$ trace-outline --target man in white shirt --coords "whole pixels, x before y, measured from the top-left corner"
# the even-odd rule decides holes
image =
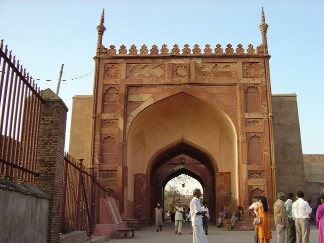
[[[175,234],[177,234],[181,235],[182,233],[181,234],[182,228],[183,216],[184,210],[182,206],[181,207],[181,203],[179,200],[177,207],[175,207]]]
[[[205,214],[202,209],[200,205],[200,200],[198,199],[202,196],[200,189],[196,189],[192,192],[194,196],[190,203],[190,212],[192,225],[193,231],[193,243],[208,243],[205,233],[203,229],[202,215],[204,215]]]
[[[257,209],[261,206],[261,197],[258,197],[258,201],[255,202],[251,204],[249,208],[250,212],[255,216],[253,217],[258,217],[258,213]],[[256,225],[255,224],[254,240],[255,243],[258,243],[259,242],[258,235],[258,229]]]
[[[309,243],[310,229],[310,222],[309,222],[311,211],[312,213],[312,209],[309,205],[308,202],[303,199],[304,197],[304,193],[300,190],[297,194],[298,199],[292,204],[292,215],[295,220],[296,234],[296,243]]]

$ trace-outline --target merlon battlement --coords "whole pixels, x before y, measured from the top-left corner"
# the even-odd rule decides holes
[[[132,45],[128,51],[125,45],[120,46],[118,52],[114,45],[111,45],[110,48],[106,48],[102,45],[98,52],[99,55],[145,55],[160,55],[165,56],[180,55],[184,56],[189,55],[263,55],[267,54],[263,45],[262,44],[255,49],[253,45],[249,44],[246,51],[240,43],[235,50],[231,44],[228,44],[224,50],[221,45],[217,44],[215,48],[213,48],[207,43],[202,51],[198,44],[194,45],[192,50],[189,45],[185,44],[183,49],[181,50],[179,46],[176,43],[171,50],[165,43],[160,50],[157,45],[153,45],[150,51],[146,45],[141,46],[140,50],[137,49],[136,45]]]

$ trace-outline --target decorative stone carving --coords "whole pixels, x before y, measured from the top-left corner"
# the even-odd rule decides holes
[[[180,50],[178,45],[176,43],[173,47],[172,52],[171,50],[171,54],[178,55],[180,54]]]
[[[247,53],[250,54],[255,54],[255,50],[252,44],[249,44],[248,46]]]
[[[226,50],[225,48],[225,53],[228,54],[233,54],[234,53],[234,49],[233,49],[231,44],[228,44]]]
[[[130,49],[129,52],[130,55],[137,55],[138,50],[137,49],[135,45],[133,44]]]
[[[265,195],[265,186],[261,185],[256,185],[258,186],[248,186],[249,198],[250,203],[251,203],[257,200],[258,197],[262,195]]]
[[[117,178],[117,171],[115,170],[106,170],[104,171],[100,171],[99,174],[101,179],[105,179],[116,180]]]
[[[261,67],[260,63],[243,63],[242,66],[243,64],[242,70],[243,68],[243,77],[246,78],[259,78],[260,76],[261,71]]]
[[[166,76],[165,65],[155,64],[128,64],[126,67],[126,78],[163,78]]]
[[[236,51],[237,52],[235,53],[240,55],[244,54],[244,49],[242,45],[240,43],[237,47]]]
[[[148,54],[148,49],[146,45],[143,45],[140,50],[140,54]]]
[[[114,86],[112,86],[104,85],[104,100],[108,102],[109,101],[118,101],[119,95],[118,89]]]
[[[108,129],[109,131],[114,132],[114,133],[118,131],[118,127],[117,122],[116,120],[102,120],[102,128]]]
[[[212,54],[212,50],[209,44],[207,44],[205,45],[204,54]]]
[[[166,44],[164,44],[162,45],[161,54],[169,54],[169,50]]]
[[[183,49],[182,50],[182,54],[185,55],[190,55],[191,54],[191,50],[188,44],[185,44]]]
[[[188,78],[189,76],[189,65],[187,64],[175,64],[174,68],[173,77],[174,78]]]
[[[215,49],[215,53],[218,54],[223,54],[223,49],[220,44],[217,44]]]
[[[260,121],[255,119],[248,119],[247,121],[247,125],[250,126],[255,126],[260,124]]]
[[[198,44],[196,44],[194,45],[193,54],[201,54],[201,50]]]
[[[120,54],[127,54],[127,50],[125,45],[121,45],[123,46],[120,46],[119,53]]]
[[[153,45],[151,51],[150,49],[150,54],[153,55],[158,55],[159,51],[157,45]]]
[[[259,179],[264,178],[264,172],[266,171],[249,171],[248,174],[249,174],[249,178],[252,179]]]
[[[196,76],[199,77],[209,78],[220,77],[224,77],[233,78],[237,76],[237,64],[235,63],[215,63],[213,64],[196,64]]]
[[[116,50],[114,45],[111,45],[110,48],[107,53],[110,55],[116,55]]]
[[[106,64],[104,68],[104,78],[107,79],[105,78],[112,79],[119,79],[120,77],[120,66],[117,64]]]

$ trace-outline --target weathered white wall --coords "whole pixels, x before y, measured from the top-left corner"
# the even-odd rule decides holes
[[[0,221],[0,242],[20,243],[24,242],[41,243],[47,242],[47,231],[49,208],[49,200],[31,195],[25,194],[11,190],[4,190],[0,187],[0,210],[1,214]]]

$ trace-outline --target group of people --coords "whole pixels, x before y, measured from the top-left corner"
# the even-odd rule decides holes
[[[302,190],[297,193],[297,198],[294,202],[294,193],[287,193],[287,199],[285,202],[285,193],[279,192],[277,196],[278,197],[273,206],[274,218],[277,235],[277,243],[286,243],[286,234],[288,243],[308,243],[310,234],[310,217],[312,210],[308,202],[304,198],[304,194]],[[255,230],[255,242],[258,243],[269,242],[272,237],[269,225],[269,217],[268,213],[269,207],[265,196],[261,196],[258,201],[252,204],[249,208],[253,214],[260,220],[255,220]],[[321,197],[322,204],[318,207],[316,214],[316,223],[319,228],[319,243],[324,243],[324,193]]]
[[[312,209],[307,201],[304,200],[304,193],[300,191],[296,194],[297,198],[294,202],[294,193],[287,193],[287,200],[284,202],[285,196],[284,192],[279,192],[277,201],[273,205],[274,218],[276,229],[278,243],[285,243],[286,235],[287,235],[287,243],[308,243],[310,234],[310,214],[312,213]],[[201,207],[199,198],[202,196],[200,189],[195,189],[193,192],[193,197],[190,203],[190,211],[193,239],[193,243],[207,243],[206,233],[208,235],[208,229],[209,211],[205,202]],[[269,205],[265,196],[260,196],[257,201],[252,204],[249,209],[255,217],[254,221],[255,229],[255,243],[269,243],[272,238],[269,219]],[[320,198],[321,203],[318,207],[316,213],[316,224],[319,229],[319,243],[324,243],[324,194],[322,194]],[[176,212],[175,219],[175,233],[181,235],[184,209],[179,201],[177,208],[175,207]],[[155,222],[158,227],[156,231],[162,231],[162,217],[163,211],[159,204],[155,209]],[[240,212],[241,210],[239,206],[231,218],[232,227],[241,216]],[[223,206],[219,212],[218,225],[222,224],[225,214]]]

